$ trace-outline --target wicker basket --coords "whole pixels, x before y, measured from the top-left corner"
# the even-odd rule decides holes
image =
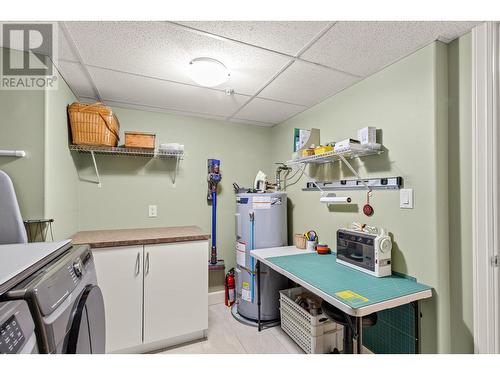
[[[302,234],[295,234],[294,238],[295,246],[299,249],[306,249],[306,239],[304,235]]]
[[[110,108],[99,102],[92,104],[86,104],[76,102],[68,106],[69,117],[71,128],[73,144],[94,145],[113,146],[117,146],[119,138],[119,124],[118,120]]]

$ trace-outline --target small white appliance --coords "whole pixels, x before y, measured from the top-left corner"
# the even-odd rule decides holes
[[[265,192],[266,188],[266,183],[267,177],[265,173],[261,171],[259,171],[256,176],[254,182],[254,189],[258,191],[259,192]]]
[[[350,267],[377,277],[382,277],[391,275],[392,271],[391,266],[391,257],[392,243],[391,239],[385,230],[381,229],[378,233],[369,233],[362,231],[347,229],[339,229],[337,232],[337,262]]]

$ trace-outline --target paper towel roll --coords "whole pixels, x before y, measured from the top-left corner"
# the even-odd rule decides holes
[[[350,197],[346,197],[328,196],[324,196],[320,198],[320,202],[324,203],[333,204],[333,203],[342,204],[351,203],[351,199]]]

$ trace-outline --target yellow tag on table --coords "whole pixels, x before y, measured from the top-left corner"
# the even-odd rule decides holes
[[[370,300],[369,299],[350,290],[344,290],[346,291],[342,291],[335,293],[337,297],[348,301],[353,303],[358,302],[367,302]]]

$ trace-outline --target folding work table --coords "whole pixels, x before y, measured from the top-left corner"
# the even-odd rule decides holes
[[[416,335],[418,335],[418,300],[432,297],[432,287],[418,283],[410,278],[395,274],[385,277],[375,277],[336,262],[336,254],[320,255],[314,252],[299,249],[294,246],[281,247],[252,250],[251,255],[256,261],[257,284],[258,326],[259,332],[262,328],[264,323],[260,320],[260,268],[262,263],[297,283],[347,314],[355,318],[356,323],[357,353],[361,353],[362,345],[362,317],[376,312],[410,303],[416,302],[417,313],[415,318],[417,328]]]

